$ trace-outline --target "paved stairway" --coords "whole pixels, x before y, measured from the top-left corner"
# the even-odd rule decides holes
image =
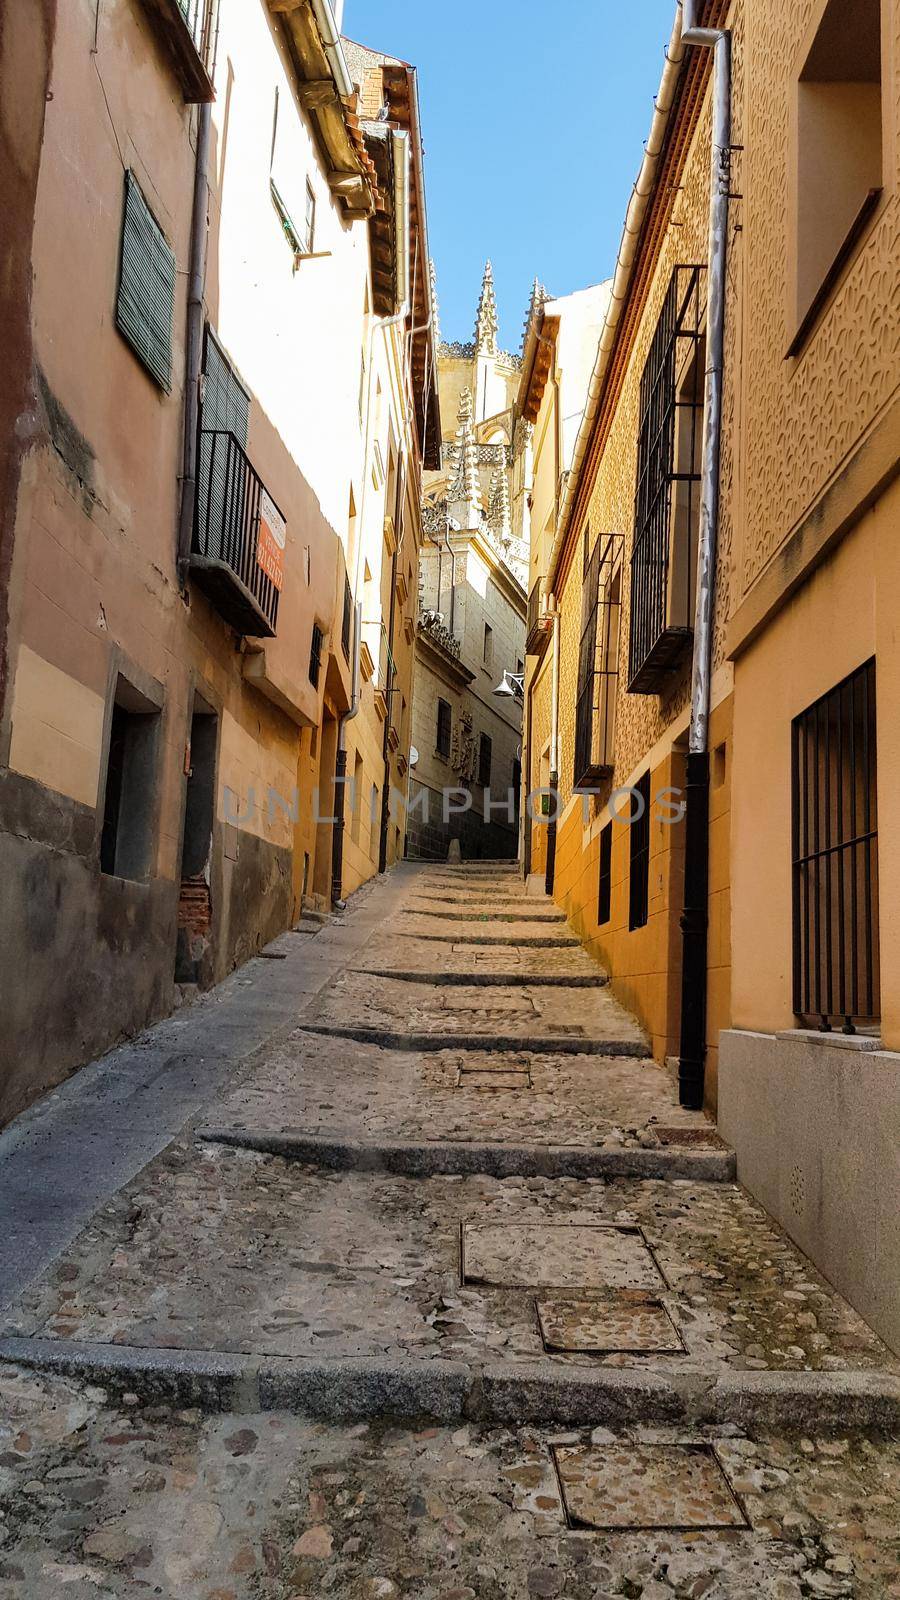
[[[157,1594],[214,1600],[303,1600],[316,1595],[457,1600],[538,1595],[598,1600],[605,1596],[877,1596],[897,1594],[900,1385],[893,1356],[734,1181],[733,1158],[703,1116],[681,1112],[641,1033],[552,906],[525,897],[515,868],[488,864],[399,869],[378,930],[274,1045],[258,1053],[174,1141],[95,1214],[82,1234],[4,1315],[0,1397],[0,1582],[24,1597]]]

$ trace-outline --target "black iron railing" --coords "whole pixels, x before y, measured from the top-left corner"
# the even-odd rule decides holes
[[[541,654],[546,644],[550,628],[549,620],[544,615],[541,600],[541,584],[543,580],[539,578],[535,582],[528,597],[526,625],[526,652],[530,654]]]
[[[218,29],[219,0],[176,0],[177,6],[188,28],[198,54],[204,66],[211,75],[213,70]]]
[[[601,535],[590,555],[584,579],[582,599],[582,621],[577,686],[574,769],[573,780],[576,787],[588,786],[613,770],[616,702],[618,686],[619,631],[620,627],[623,535]]]
[[[880,1016],[877,810],[876,777],[876,683],[874,658],[853,673],[794,720],[792,728],[793,827],[793,1009],[797,1016],[829,1032],[834,1022],[852,1034],[857,1023],[874,1024]]]
[[[279,544],[270,537],[273,532],[283,538],[284,519],[236,436],[223,430],[201,430],[198,484],[192,566],[196,580],[208,591],[221,613],[239,631],[250,636],[271,636],[276,632],[280,587],[273,572],[272,556]]]
[[[700,352],[703,268],[694,266],[675,267],[642,376],[634,534],[632,554],[628,691],[640,693],[659,693],[673,669],[682,664],[693,627],[697,527],[699,507],[704,384]]]

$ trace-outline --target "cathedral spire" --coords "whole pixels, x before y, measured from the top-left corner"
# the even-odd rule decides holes
[[[475,349],[480,353],[496,354],[498,349],[497,341],[499,324],[493,277],[492,262],[487,260],[485,267],[477,315],[475,334]]]
[[[450,487],[448,499],[452,515],[466,528],[478,527],[481,516],[481,496],[477,446],[475,434],[473,397],[470,389],[466,387],[460,397],[456,440],[457,460],[456,472]]]
[[[543,307],[549,297],[547,289],[540,282],[537,276],[535,276],[525,323],[522,346],[523,350],[532,324]]]

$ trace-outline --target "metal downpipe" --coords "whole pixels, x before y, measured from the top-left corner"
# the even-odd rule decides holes
[[[180,572],[184,576],[193,543],[199,449],[200,391],[202,369],[208,226],[208,186],[212,112],[212,105],[204,102],[199,109],[195,163],[195,177],[191,228],[187,309],[183,457],[177,555]]]
[[[551,897],[554,891],[559,799],[559,690],[560,664],[560,617],[554,598],[553,605],[552,664],[551,685],[551,722],[549,795],[550,807],[548,830],[545,881],[545,893]]]
[[[684,0],[682,43],[714,50],[707,324],[707,360],[696,605],[693,654],[691,713],[686,781],[684,899],[682,919],[682,995],[678,1095],[683,1106],[701,1110],[704,1101],[708,974],[709,800],[709,733],[717,545],[720,502],[720,470],[723,400],[725,303],[731,159],[731,34],[727,31],[696,28],[697,0]]]

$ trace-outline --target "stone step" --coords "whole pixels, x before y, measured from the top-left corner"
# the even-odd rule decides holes
[[[503,923],[532,924],[565,924],[566,918],[562,912],[550,912],[543,910],[531,910],[525,905],[518,911],[497,910],[494,906],[470,906],[465,911],[424,909],[420,906],[409,904],[400,915],[422,918],[434,918],[443,921],[476,921],[480,919]]]
[[[452,947],[468,945],[488,945],[522,949],[556,949],[581,950],[582,946],[576,936],[551,934],[539,936],[529,935],[474,933],[454,931],[443,934],[421,931],[417,928],[399,927],[393,922],[392,935],[398,939],[414,939]]]
[[[326,1171],[387,1174],[412,1178],[451,1176],[527,1177],[589,1179],[633,1178],[703,1182],[734,1182],[735,1160],[733,1151],[711,1137],[709,1148],[673,1143],[652,1148],[630,1147],[588,1149],[584,1147],[502,1143],[338,1139],[307,1134],[304,1130],[286,1128],[276,1131],[238,1129],[219,1126],[198,1130],[198,1142],[266,1153]]]
[[[359,971],[368,976],[438,988],[443,987],[552,988],[575,989],[606,988],[609,984],[609,975],[602,972],[561,974],[532,972],[449,971],[442,969],[434,971],[364,968]]]
[[[414,1395],[412,1377],[370,1362],[355,1375],[360,1416],[346,1411],[327,1362],[310,1363],[296,1378],[308,1416],[278,1407],[278,1394],[295,1376],[210,1355],[189,1368],[181,1354],[148,1362],[144,1352],[125,1350],[102,1361],[86,1348],[79,1362],[5,1369],[0,1398],[12,1437],[29,1448],[8,1451],[4,1474],[17,1515],[6,1523],[2,1560],[7,1592],[37,1600],[137,1593],[248,1600],[250,1596],[328,1594],[372,1600],[540,1597],[597,1600],[610,1595],[719,1600],[803,1600],[811,1596],[884,1600],[896,1590],[896,1548],[888,1506],[900,1496],[897,1443],[856,1431],[810,1437],[761,1421],[594,1425],[582,1414],[573,1428],[489,1422],[441,1418],[429,1429],[379,1414],[378,1405]],[[738,1409],[721,1391],[714,1409]],[[486,1404],[496,1407],[500,1391],[492,1380]]]
[[[547,1055],[585,1055],[609,1058],[625,1057],[648,1058],[651,1052],[643,1039],[626,1037],[585,1038],[580,1032],[576,1034],[544,1035],[526,1032],[455,1031],[449,1028],[436,1032],[401,1032],[386,1028],[331,1025],[303,1021],[302,1031],[331,1038],[342,1038],[395,1051],[422,1053],[440,1051],[514,1052]]]

